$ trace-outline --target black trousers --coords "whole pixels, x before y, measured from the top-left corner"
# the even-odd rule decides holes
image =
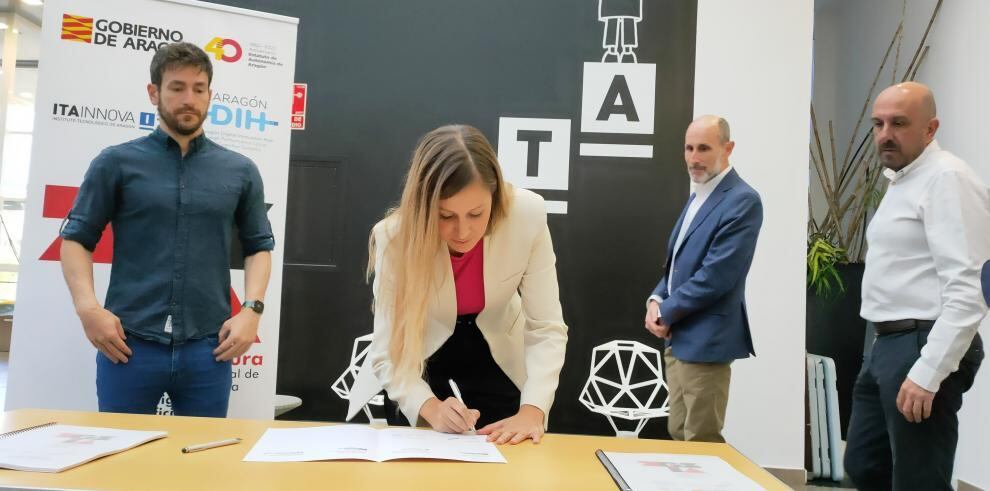
[[[984,355],[981,338],[977,335],[956,371],[943,381],[934,399],[930,418],[918,423],[909,423],[896,407],[896,398],[901,386],[927,340],[930,329],[916,329],[878,336],[864,354],[864,363],[853,390],[853,403],[844,462],[845,469],[858,490],[951,490],[951,480],[958,434],[958,412],[961,407],[963,394],[971,387]],[[872,336],[873,326],[869,327],[867,336]]]
[[[493,359],[490,348],[476,324],[476,314],[458,316],[453,335],[426,361],[424,377],[436,397],[442,401],[453,395],[449,380],[455,381],[467,406],[480,411],[480,417],[476,426],[480,429],[486,425],[514,415],[519,411],[521,394],[519,390]],[[390,425],[409,426],[409,422],[399,410],[397,404],[388,398],[386,393],[384,404],[387,420]]]

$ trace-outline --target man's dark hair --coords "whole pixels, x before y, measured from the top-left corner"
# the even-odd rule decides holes
[[[160,88],[163,74],[166,70],[190,66],[198,68],[207,74],[209,83],[211,83],[213,74],[212,64],[207,54],[201,48],[191,43],[185,42],[169,43],[158,49],[151,61],[150,69],[151,83]]]

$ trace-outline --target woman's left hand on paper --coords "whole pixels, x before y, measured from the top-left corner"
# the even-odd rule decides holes
[[[499,445],[507,443],[515,445],[531,438],[534,443],[539,443],[544,433],[544,412],[533,405],[522,405],[516,415],[501,420],[490,424],[478,430],[477,435],[488,435],[487,441],[495,443]]]

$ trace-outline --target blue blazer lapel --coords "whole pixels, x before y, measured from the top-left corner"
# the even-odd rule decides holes
[[[698,211],[691,223],[690,227],[685,235],[684,241],[686,242],[691,235],[707,217],[721,202],[725,198],[726,194],[740,179],[735,169],[732,169],[722,180]]]
[[[678,236],[688,209],[695,198],[695,193],[691,193],[689,199],[682,209],[682,211],[668,240],[667,255],[665,265],[669,264],[677,236]]]

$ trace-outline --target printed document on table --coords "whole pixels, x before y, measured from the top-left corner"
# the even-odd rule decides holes
[[[619,473],[633,491],[760,491],[764,489],[720,458],[713,456],[669,454],[604,452]]]
[[[485,436],[448,434],[428,430],[397,428],[377,429],[360,425],[334,425],[306,428],[269,428],[245,457],[243,461],[258,462],[289,462],[350,459],[369,460],[379,462],[396,459],[417,458],[489,463],[506,463],[505,459],[494,444],[487,442]]]
[[[141,431],[53,424],[10,434],[0,439],[0,468],[4,468],[23,471],[46,472],[60,472],[96,459],[105,456],[121,452],[151,441],[165,437],[167,433],[163,431]]]

